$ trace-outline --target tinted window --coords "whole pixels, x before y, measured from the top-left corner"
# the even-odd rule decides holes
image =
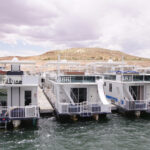
[[[150,81],[150,76],[145,76],[145,81]]]
[[[139,75],[134,75],[133,77],[133,81],[143,81],[143,76]]]
[[[109,87],[109,91],[112,92],[112,84],[110,82]]]
[[[31,91],[25,91],[25,105],[30,105],[31,103],[31,94],[32,96]]]

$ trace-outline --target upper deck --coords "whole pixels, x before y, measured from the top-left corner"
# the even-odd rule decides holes
[[[29,61],[31,62],[27,61],[20,61],[16,58],[15,58],[11,61],[0,61],[0,64],[5,66],[6,67],[1,67],[2,69],[0,71],[0,86],[28,86],[26,85],[31,86],[37,86],[38,84],[38,76],[30,73],[29,71],[22,71],[21,69],[21,65],[25,64],[26,65],[32,65],[36,63]],[[26,70],[29,69],[29,66],[26,66]]]
[[[99,76],[95,75],[61,75],[57,76],[50,74],[45,75],[48,77],[45,77],[49,80],[53,81],[60,84],[64,84],[69,83],[74,84],[81,83],[79,84],[83,83],[87,83],[85,84],[92,83],[96,83],[97,80],[102,79],[102,76],[98,75]]]
[[[65,75],[63,76],[59,76],[58,78],[58,82],[61,83],[94,83],[98,80],[102,78],[101,76],[93,76],[81,75],[83,76],[79,75]]]
[[[146,74],[136,73],[132,74],[132,73],[127,74],[129,73],[123,73],[119,74],[115,73],[111,73],[107,74],[104,74],[104,79],[107,80],[117,81],[124,82],[136,82],[134,83],[141,82],[146,82],[146,83],[150,82],[150,74]]]

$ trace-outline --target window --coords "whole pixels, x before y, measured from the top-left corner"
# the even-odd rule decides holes
[[[31,97],[32,94],[31,91],[25,91],[25,106],[28,105],[32,104],[31,103],[32,98]]]
[[[45,81],[45,79],[42,78],[41,81],[43,84]]]
[[[134,75],[133,77],[133,81],[143,81],[143,75]]]
[[[104,79],[109,80],[116,80],[116,75],[105,75]]]
[[[0,89],[0,106],[7,106],[7,90],[5,89]]]
[[[71,82],[82,82],[83,80],[83,76],[72,76],[71,78]]]
[[[110,82],[109,87],[109,91],[112,92],[112,84]]]
[[[123,77],[123,81],[132,81],[132,76],[130,75],[124,75]]]
[[[95,82],[95,76],[85,76],[84,79],[85,82]]]
[[[145,81],[150,81],[150,76],[145,76]]]
[[[104,82],[104,86],[106,86],[106,82]]]
[[[87,100],[87,88],[73,88],[72,87],[71,92],[70,94],[75,103],[79,103],[83,102]]]

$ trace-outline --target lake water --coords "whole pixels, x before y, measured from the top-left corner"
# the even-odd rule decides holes
[[[101,121],[90,121],[70,123],[60,123],[53,118],[47,118],[49,119],[44,118],[39,120],[39,125],[38,129],[19,129],[10,131],[0,130],[0,150],[150,150],[150,119],[144,118],[135,119],[127,118],[123,116],[116,114],[109,114],[107,120]]]

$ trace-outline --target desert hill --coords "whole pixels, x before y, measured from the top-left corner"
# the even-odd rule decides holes
[[[132,64],[136,64],[138,61],[138,65],[140,63],[145,64],[145,66],[148,66],[150,63],[150,58],[144,58],[130,55],[119,51],[111,50],[100,48],[70,48],[72,49],[61,50],[57,50],[49,51],[40,55],[35,56],[31,56],[25,57],[15,56],[20,60],[33,60],[39,62],[43,62],[51,60],[56,60],[59,54],[61,57],[61,59],[73,60],[75,61],[79,60],[84,61],[82,60],[91,61],[106,61],[110,59],[114,60],[115,61],[121,61],[123,56],[125,61],[132,62]],[[0,57],[0,60],[10,60],[14,57],[12,56],[9,56],[5,57]]]

